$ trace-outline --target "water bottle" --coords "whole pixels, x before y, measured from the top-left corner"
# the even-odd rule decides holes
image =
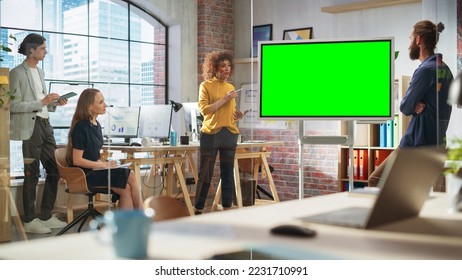
[[[192,132],[191,137],[191,141],[196,142],[198,141],[198,134],[197,134],[195,129],[193,129]]]
[[[177,139],[177,135],[175,131],[174,132],[173,128],[171,128],[170,135],[170,146],[176,146]]]

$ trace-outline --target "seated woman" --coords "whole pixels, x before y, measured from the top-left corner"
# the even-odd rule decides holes
[[[103,193],[108,193],[108,185],[111,191],[119,196],[119,207],[126,210],[143,208],[143,204],[140,186],[137,183],[134,173],[130,169],[124,168],[113,168],[117,165],[116,161],[101,161],[100,156],[100,151],[103,145],[103,138],[101,126],[97,120],[98,115],[106,113],[106,105],[102,94],[99,90],[92,88],[84,90],[81,94],[77,103],[77,107],[72,120],[68,138],[67,155],[68,161],[71,165],[81,167],[86,174],[88,186],[92,192]]]

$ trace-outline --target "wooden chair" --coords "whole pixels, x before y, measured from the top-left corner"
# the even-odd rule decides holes
[[[68,210],[73,211],[71,204],[71,199],[70,195],[85,195],[88,199],[87,208],[78,216],[58,233],[57,235],[62,235],[78,223],[81,222],[77,232],[80,232],[88,217],[94,218],[101,213],[95,209],[94,201],[96,193],[91,192],[88,188],[85,173],[80,167],[72,167],[67,163],[66,154],[67,147],[61,147],[55,150],[55,158],[59,172],[61,178],[65,180],[67,185],[66,193],[68,193],[67,206]],[[109,207],[112,204],[109,202],[104,202],[105,206]],[[101,206],[101,202],[100,204],[97,206]]]
[[[149,196],[144,202],[144,208],[150,208],[154,209],[155,213],[153,217],[153,221],[158,221],[174,219],[189,216],[188,212],[185,206],[182,205],[176,198],[165,196]]]

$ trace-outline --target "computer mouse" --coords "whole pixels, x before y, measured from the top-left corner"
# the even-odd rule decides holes
[[[143,146],[141,144],[136,142],[133,142],[129,145],[132,146]]]
[[[316,231],[310,229],[303,226],[291,224],[284,224],[286,225],[281,225],[273,227],[270,231],[272,234],[299,237],[312,237],[316,235]]]

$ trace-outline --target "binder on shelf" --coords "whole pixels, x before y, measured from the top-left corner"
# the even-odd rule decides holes
[[[368,142],[369,124],[355,124],[354,135],[354,146],[367,146],[368,144]]]
[[[359,152],[359,179],[362,180],[367,180],[369,175],[368,172],[368,150],[366,149],[360,149]]]
[[[394,138],[393,134],[394,130],[393,120],[387,120],[386,123],[386,147],[390,147],[390,148],[394,146],[394,141],[393,143]]]
[[[386,123],[381,123],[379,129],[379,136],[380,140],[379,145],[381,147],[386,147],[387,143],[386,144],[387,137],[386,133],[387,131],[387,127]]]
[[[354,162],[353,169],[354,170],[353,179],[359,179],[358,169],[359,163],[359,150],[355,149],[353,151],[353,157],[354,155],[353,162]],[[346,166],[347,170],[346,174],[348,179],[350,175],[350,161],[349,152],[347,152],[347,162]]]
[[[373,158],[374,169],[375,169],[390,155],[392,151],[390,150],[375,150],[374,153],[374,160]]]
[[[360,189],[365,187],[366,185],[365,183],[361,182],[353,182],[353,189]],[[343,185],[343,191],[349,191],[349,182],[344,182]]]
[[[394,116],[393,125],[393,147],[398,147],[400,141],[399,136],[400,133],[399,132],[400,127],[399,120],[399,116],[395,115],[397,116]]]

